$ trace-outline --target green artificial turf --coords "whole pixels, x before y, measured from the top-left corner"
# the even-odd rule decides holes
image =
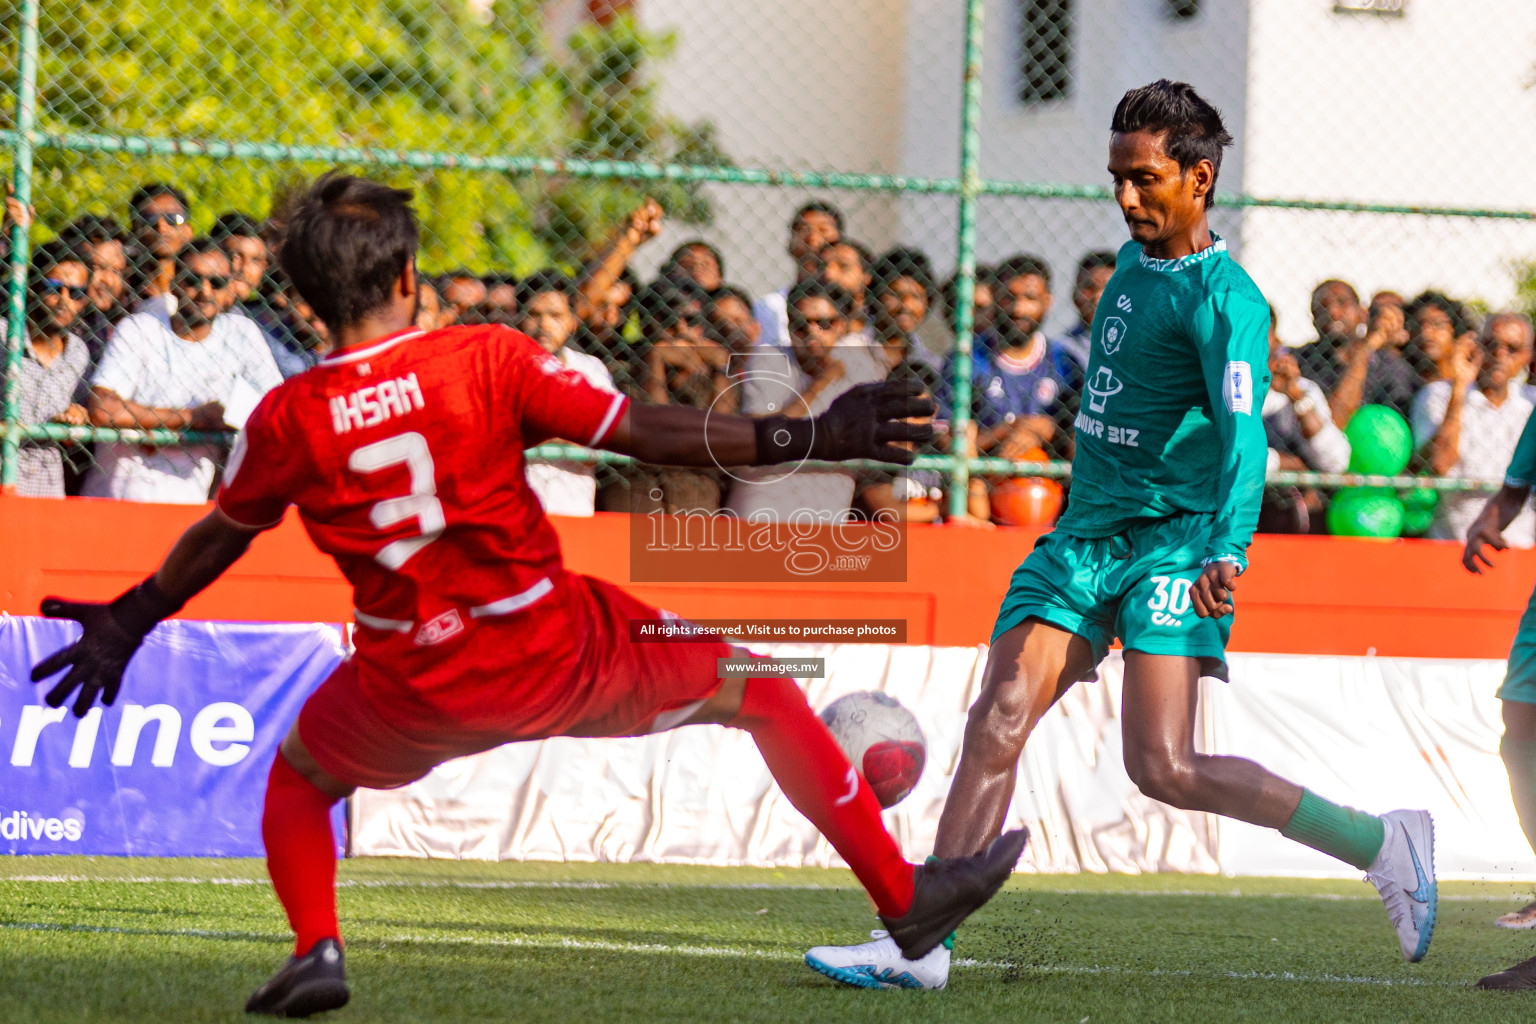
[[[1495,930],[1491,919],[1530,898],[1530,886],[1444,882],[1437,937],[1424,964],[1404,964],[1375,893],[1365,883],[1174,876],[1020,876],[961,931],[950,989],[942,994],[843,990],[802,966],[800,955],[812,943],[859,941],[876,921],[849,873],[631,865],[570,865],[358,860],[341,865],[341,903],[353,1003],[320,1021],[805,1021],[1066,1021],[1525,1021],[1536,1015],[1536,993],[1477,993],[1468,984],[1482,974],[1536,953],[1536,935]],[[242,1002],[289,953],[287,929],[258,861],[61,858],[0,858],[0,1021],[243,1021]]]

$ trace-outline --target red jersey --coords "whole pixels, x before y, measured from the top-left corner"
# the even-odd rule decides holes
[[[525,478],[524,448],[556,437],[595,447],[610,434],[628,399],[593,386],[525,335],[502,326],[453,326],[431,332],[410,329],[336,353],[267,394],[252,414],[228,462],[216,505],[229,519],[247,526],[274,525],[292,503],[317,547],[334,558],[353,586],[357,623],[430,646],[463,630],[463,617],[499,616],[531,605],[549,592],[562,566],[557,536]]]

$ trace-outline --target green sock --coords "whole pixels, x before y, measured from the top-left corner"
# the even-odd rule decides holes
[[[1507,734],[1501,739],[1500,752],[1509,776],[1512,799],[1524,832],[1534,848],[1536,848],[1536,742],[1510,738]]]
[[[1304,790],[1301,800],[1291,819],[1281,830],[1283,836],[1341,860],[1361,870],[1367,870],[1384,844],[1385,830],[1383,821],[1378,817],[1334,804],[1317,796],[1309,790]]]
[[[956,931],[952,931],[941,943],[946,949],[953,950],[955,942]],[[925,863],[934,863],[941,859],[933,855],[929,855],[926,859]]]

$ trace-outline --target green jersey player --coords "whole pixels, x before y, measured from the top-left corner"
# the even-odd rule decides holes
[[[1499,690],[1505,731],[1501,739],[1500,752],[1509,774],[1511,793],[1524,833],[1536,849],[1536,591],[1521,619],[1509,655],[1505,678]],[[1526,421],[1499,492],[1492,496],[1468,531],[1462,558],[1466,570],[1479,574],[1494,564],[1486,549],[1505,550],[1503,531],[1515,520],[1529,499],[1536,479],[1536,415]],[[1495,989],[1536,989],[1536,957],[1481,979],[1477,987]],[[1496,923],[1505,928],[1526,929],[1536,927],[1536,902],[1500,917]],[[1528,325],[1519,324],[1522,343],[1529,344]]]
[[[1069,511],[1015,572],[996,624],[981,694],[970,710],[960,761],[938,826],[935,855],[946,858],[978,852],[1000,834],[1012,800],[1018,762],[1032,728],[1054,701],[1093,671],[1116,636],[1126,649],[1121,734],[1128,773],[1144,794],[1176,807],[1220,814],[1263,825],[1366,871],[1381,893],[1407,959],[1417,962],[1427,951],[1436,915],[1432,822],[1424,811],[1395,811],[1378,817],[1336,805],[1242,758],[1204,755],[1194,749],[1198,684],[1202,674],[1221,673],[1236,588],[1261,503],[1267,451],[1260,410],[1269,384],[1267,302],[1206,222],[1224,148],[1232,143],[1218,112],[1188,85],[1163,80],[1126,93],[1113,114],[1108,167],[1130,236],[1098,304],[1079,415]],[[809,965],[834,979],[863,987],[944,987],[951,953],[942,945],[917,962],[903,960],[891,939],[877,933],[872,942],[850,947],[819,947],[806,954]]]

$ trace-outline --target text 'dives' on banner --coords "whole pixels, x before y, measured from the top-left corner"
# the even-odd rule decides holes
[[[331,625],[169,621],[157,627],[133,660],[114,707],[96,707],[77,720],[68,707],[52,709],[43,702],[49,686],[32,684],[29,674],[33,663],[79,637],[75,623],[0,615],[0,852],[15,854],[76,854],[154,856],[261,856],[260,825],[266,780],[278,746],[305,699],[344,657],[340,629]],[[339,804],[335,830],[339,842],[344,835]]]

